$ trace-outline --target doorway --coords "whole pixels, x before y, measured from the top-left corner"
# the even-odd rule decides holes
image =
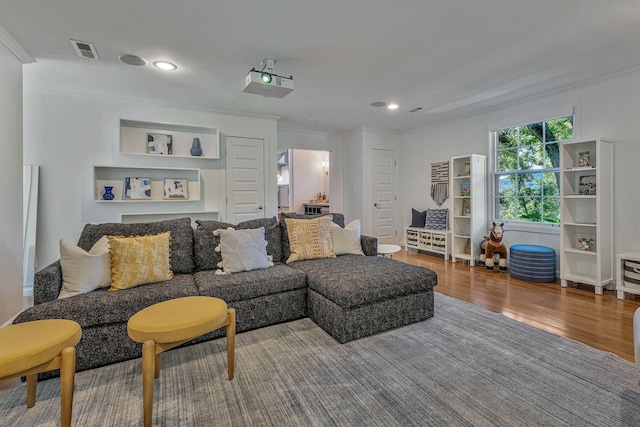
[[[303,214],[309,214],[329,212],[330,200],[330,152],[323,150],[293,149],[282,148],[277,150],[278,162],[277,174],[278,192],[278,212],[289,212]]]

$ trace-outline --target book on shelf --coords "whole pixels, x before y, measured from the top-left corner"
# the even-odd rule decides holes
[[[464,196],[470,196],[470,183],[468,182],[462,182],[461,185],[461,195]]]

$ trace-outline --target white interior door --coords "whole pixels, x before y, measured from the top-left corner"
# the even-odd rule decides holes
[[[264,140],[258,138],[226,137],[226,180],[227,216],[226,221],[235,224],[247,220],[265,217],[265,190],[264,167]]]
[[[376,234],[379,243],[390,244],[395,244],[397,241],[397,236],[395,230],[395,207],[396,203],[395,178],[396,152],[392,150],[373,149],[373,189],[373,201],[371,209],[372,229]]]

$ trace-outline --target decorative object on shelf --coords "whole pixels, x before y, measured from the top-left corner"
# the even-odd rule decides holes
[[[181,200],[188,199],[188,180],[185,178],[164,178],[164,200]]]
[[[596,175],[587,175],[585,176],[579,176],[579,190],[578,195],[596,195]]]
[[[104,192],[102,197],[104,201],[105,200],[109,201],[114,199],[116,197],[115,196],[112,191],[113,190],[113,186],[104,186]]]
[[[464,216],[469,216],[471,213],[470,199],[463,199],[462,202],[462,210],[461,215]]]
[[[151,200],[151,178],[130,177],[126,177],[124,183],[124,194],[123,198],[133,200]]]
[[[172,155],[172,135],[168,134],[147,133],[147,153],[151,154]]]
[[[578,165],[578,167],[589,167],[591,166],[590,159],[590,151],[582,151],[584,152],[579,152]]]
[[[190,151],[191,156],[202,156],[203,152],[201,146],[200,140],[198,137],[194,137],[192,143],[192,145]]]
[[[470,175],[471,171],[471,163],[469,162],[465,162],[464,165],[463,175],[465,176]]]
[[[438,206],[442,205],[447,199],[449,195],[449,161],[431,163],[431,196]]]
[[[590,234],[576,233],[575,237],[576,239],[576,248],[583,251],[591,252],[595,252],[595,247],[596,241],[594,236]]]
[[[466,181],[461,183],[461,195],[464,196],[470,196],[470,183]]]

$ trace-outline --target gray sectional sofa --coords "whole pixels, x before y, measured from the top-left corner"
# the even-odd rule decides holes
[[[88,251],[103,235],[145,235],[171,231],[171,264],[174,275],[171,280],[113,292],[102,289],[63,299],[57,299],[62,285],[62,273],[59,260],[35,274],[34,285],[34,306],[21,313],[13,323],[52,318],[65,318],[77,321],[82,326],[83,336],[77,347],[77,370],[81,371],[142,356],[141,345],[128,338],[127,321],[136,312],[155,303],[184,296],[203,295],[224,299],[237,312],[237,331],[240,332],[308,316],[329,334],[341,343],[428,318],[434,315],[433,288],[437,283],[437,275],[431,270],[376,256],[377,239],[366,236],[361,237],[363,252],[368,256],[345,255],[335,258],[300,261],[284,264],[290,253],[286,223],[273,218],[248,221],[236,225],[215,221],[198,221],[198,227],[194,229],[189,218],[137,224],[87,224],[81,233],[78,246]],[[214,274],[221,256],[215,249],[219,242],[211,231],[231,226],[240,229],[264,227],[268,254],[273,257],[274,266],[266,269],[224,275]],[[225,330],[219,329],[194,340],[190,344],[223,336]],[[344,228],[344,215],[333,214],[334,222]],[[305,215],[288,215],[300,218],[313,218]]]

